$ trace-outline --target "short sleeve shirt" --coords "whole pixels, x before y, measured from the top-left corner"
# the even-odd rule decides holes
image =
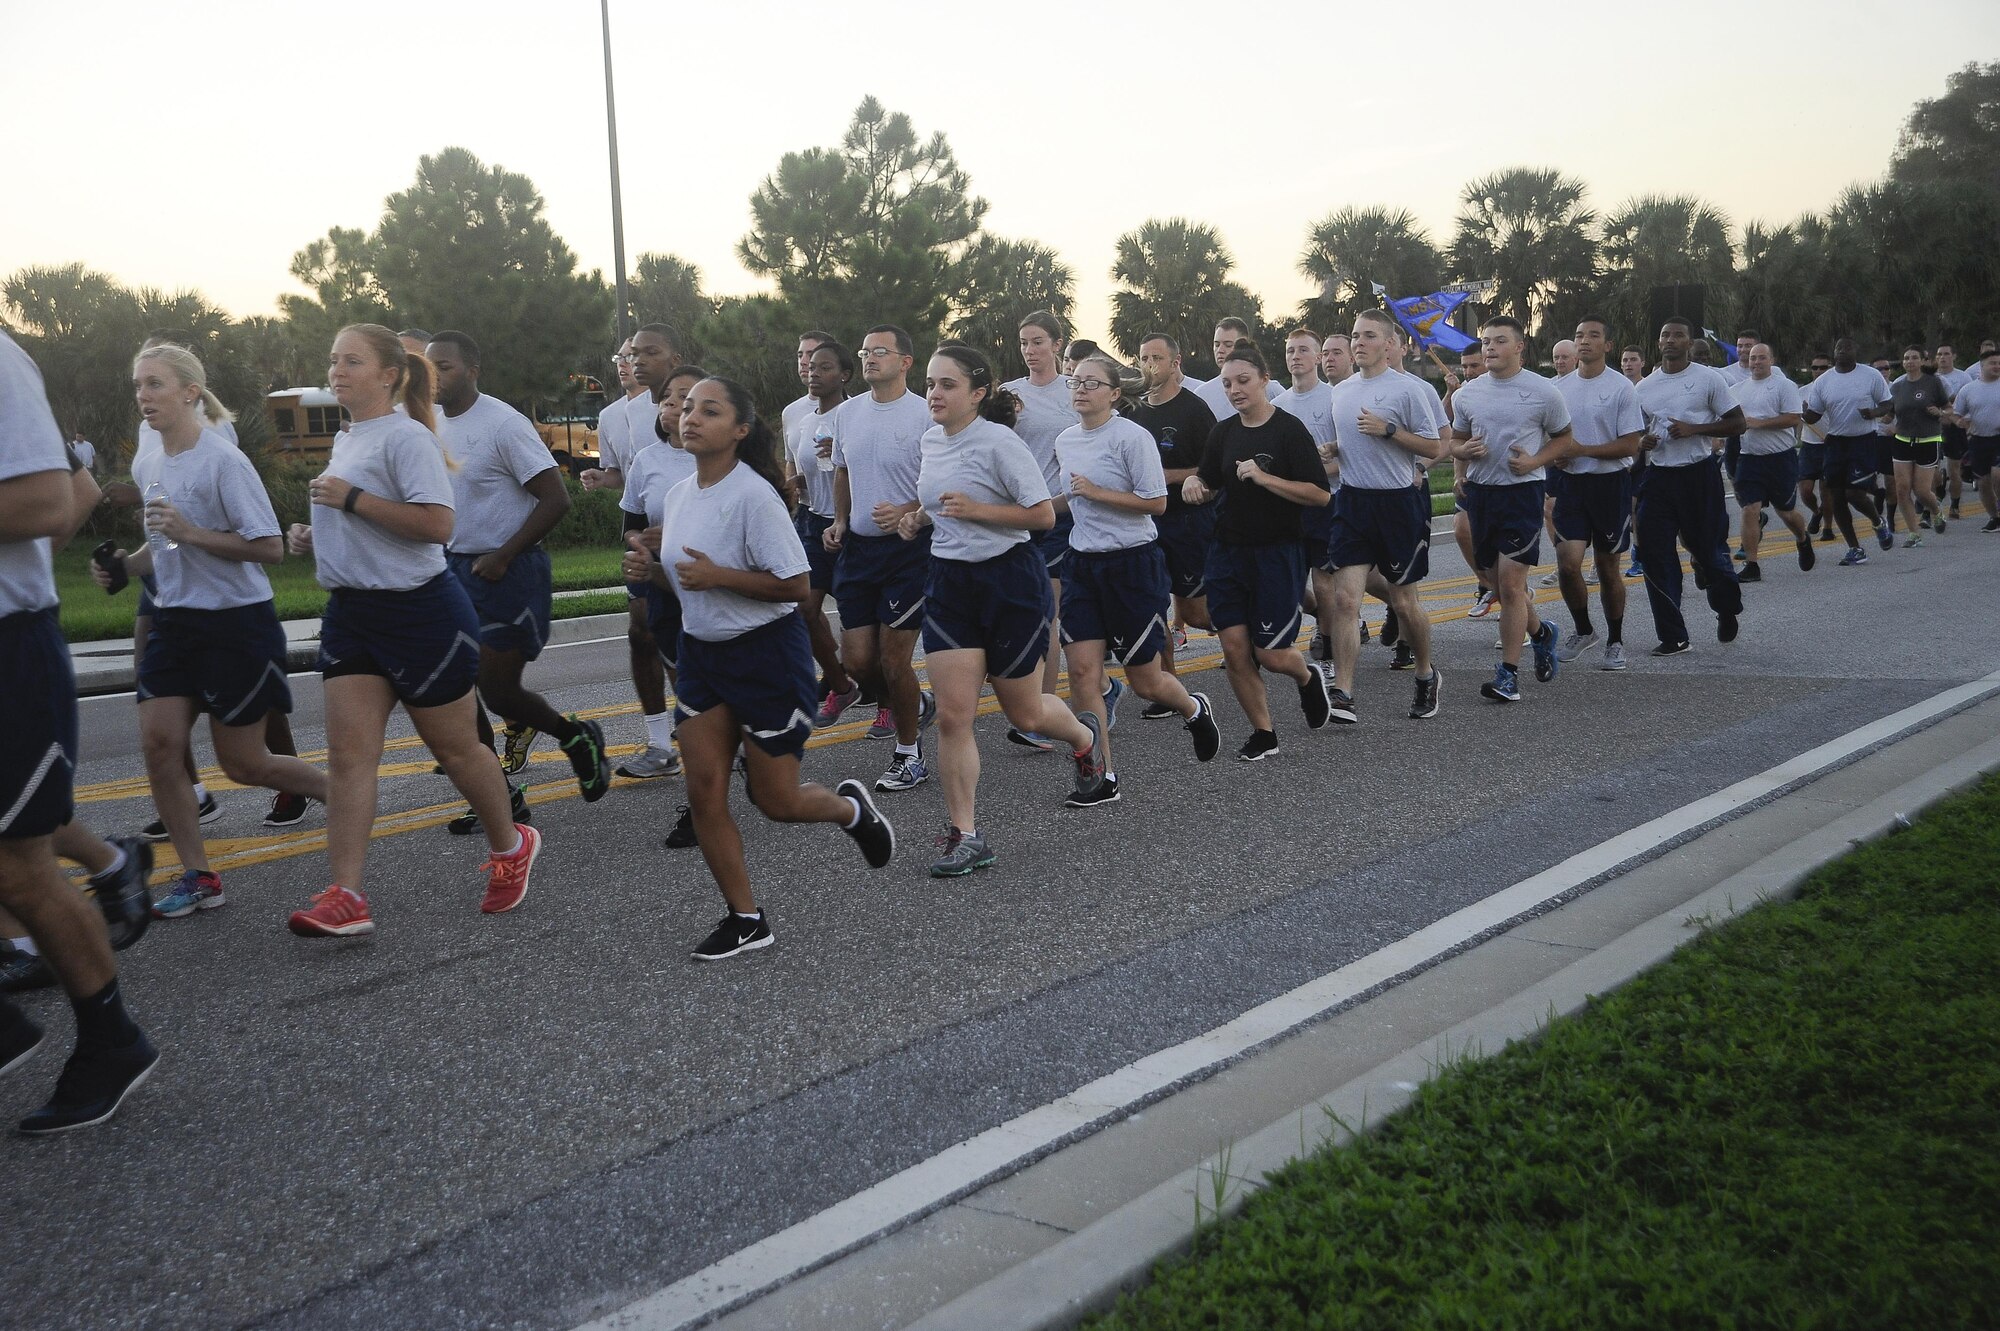
[[[681,604],[684,631],[702,641],[722,642],[795,613],[795,603],[764,601],[724,589],[689,590],[681,585],[676,565],[685,559],[684,549],[694,548],[722,567],[766,572],[784,580],[809,570],[809,564],[786,504],[769,482],[740,461],[724,478],[704,488],[694,476],[678,482],[665,496],[661,518],[663,563]]]
[[[450,550],[456,554],[477,555],[497,550],[512,538],[536,507],[537,501],[524,487],[530,479],[554,468],[554,458],[526,417],[502,401],[482,394],[458,417],[439,414],[438,433],[446,451],[458,469],[449,472],[455,506],[455,525]]]
[[[1891,397],[1895,412],[1895,432],[1908,440],[1926,440],[1940,438],[1942,430],[1942,419],[1929,413],[1931,408],[1947,406],[1950,399],[1945,387],[1935,374],[1921,374],[1915,378],[1900,376],[1891,386]]]
[[[1515,475],[1508,463],[1512,454],[1534,455],[1550,440],[1570,428],[1570,416],[1564,397],[1552,381],[1523,369],[1504,379],[1490,372],[1461,386],[1453,396],[1453,429],[1483,439],[1487,455],[1466,463],[1467,482],[1497,486],[1534,482],[1545,478],[1540,468],[1524,475]]]
[[[1030,538],[1024,528],[988,524],[940,515],[941,496],[954,491],[982,504],[1031,507],[1051,498],[1040,466],[1014,431],[984,418],[976,418],[955,436],[947,436],[942,426],[933,425],[921,438],[920,499],[934,526],[931,548],[932,557],[975,563],[996,557]]]
[[[1079,423],[1065,430],[1055,442],[1060,476],[1075,524],[1069,542],[1074,550],[1093,553],[1130,549],[1147,544],[1156,538],[1156,528],[1151,515],[1121,509],[1077,495],[1069,487],[1074,474],[1106,489],[1152,500],[1168,494],[1159,448],[1148,429],[1131,420],[1114,415],[1103,425],[1092,431]]]
[[[1215,424],[1215,416],[1196,393],[1184,388],[1159,405],[1143,401],[1135,408],[1132,419],[1147,429],[1160,449],[1163,469],[1193,470],[1200,465],[1209,435]],[[1186,512],[1189,507],[1180,495],[1179,486],[1171,486],[1166,517],[1172,517]]]
[[[697,461],[683,450],[663,442],[654,442],[640,449],[632,460],[620,501],[621,508],[626,512],[645,517],[648,526],[661,526],[666,495],[682,481],[693,477],[697,469]]]
[[[48,402],[42,376],[31,358],[4,331],[0,331],[0,482],[46,471],[68,473],[68,462],[63,450],[63,437]],[[53,607],[59,602],[52,569],[51,543],[46,537],[33,540],[0,543],[0,616]]]
[[[1747,419],[1760,419],[1799,414],[1803,411],[1803,397],[1797,385],[1787,376],[1775,370],[1761,380],[1748,376],[1734,384],[1731,391]],[[1796,445],[1795,432],[1789,427],[1746,430],[1741,437],[1741,453],[1751,455],[1774,455],[1788,451]]]
[[[1690,363],[1674,375],[1658,367],[1643,380],[1637,390],[1650,435],[1660,442],[1650,455],[1648,464],[1670,468],[1695,464],[1708,458],[1714,452],[1707,436],[1695,435],[1679,439],[1670,438],[1669,431],[1674,419],[1698,426],[1720,420],[1736,407],[1736,399],[1722,377],[1714,368]]]
[[[1554,380],[1570,411],[1572,434],[1578,444],[1602,447],[1630,434],[1642,434],[1645,427],[1644,414],[1632,383],[1621,374],[1608,368],[1588,379],[1575,370]],[[1630,457],[1615,459],[1577,457],[1564,464],[1564,471],[1577,475],[1615,472],[1631,468],[1635,460]]]
[[[1013,429],[1043,470],[1045,482],[1052,494],[1060,492],[1061,482],[1055,459],[1055,440],[1065,430],[1078,423],[1078,416],[1071,404],[1071,395],[1063,376],[1058,376],[1045,385],[1036,386],[1026,377],[1007,382],[1003,387],[1015,393],[1021,400],[1022,406]]]
[[[1275,477],[1330,489],[1321,458],[1306,427],[1289,413],[1275,410],[1262,425],[1251,427],[1235,412],[1213,426],[1198,474],[1206,488],[1219,494],[1215,538],[1221,544],[1240,547],[1284,544],[1301,539],[1301,505],[1236,475],[1240,461],[1256,458],[1261,468]]]
[[[1813,380],[1803,392],[1804,407],[1823,418],[1817,424],[1825,436],[1862,436],[1874,433],[1874,423],[1859,414],[1862,409],[1873,409],[1890,400],[1888,384],[1879,371],[1868,365],[1857,365],[1850,371],[1830,369]]]
[[[834,438],[834,425],[838,409],[837,404],[834,410],[823,413],[812,410],[792,414],[787,429],[787,447],[793,468],[805,481],[806,507],[815,514],[828,518],[834,516],[834,473],[821,467],[815,441],[822,430],[827,438]]]
[[[1340,452],[1342,486],[1368,490],[1394,490],[1408,487],[1412,481],[1412,466],[1422,460],[1387,439],[1367,434],[1360,427],[1360,415],[1365,411],[1388,421],[1394,428],[1431,439],[1439,437],[1435,411],[1436,395],[1420,380],[1393,370],[1371,377],[1356,372],[1331,390],[1330,410]]]
[[[1984,438],[2000,437],[2000,379],[1990,381],[1976,377],[1960,389],[1955,399],[1954,410],[1969,420],[1968,434]]]
[[[205,429],[193,447],[175,456],[158,447],[133,463],[133,481],[144,496],[157,484],[169,502],[196,528],[235,534],[249,541],[279,535],[282,530],[254,464],[215,430]],[[213,610],[265,603],[273,598],[268,576],[260,564],[217,556],[184,541],[172,549],[152,545],[156,604],[163,607]]]
[[[894,533],[879,528],[871,516],[877,503],[908,504],[918,500],[918,481],[922,456],[921,440],[932,425],[926,399],[907,390],[889,403],[878,402],[871,393],[847,400],[836,410],[834,455],[836,467],[847,469],[850,500],[849,526],[857,535],[886,536]]]
[[[429,429],[403,415],[393,414],[351,424],[335,438],[326,471],[380,498],[396,502],[454,507],[455,501],[441,443]],[[423,585],[446,569],[443,545],[398,535],[360,515],[316,505],[310,510],[317,578],[328,589],[404,590]]]
[[[1323,382],[1316,382],[1312,388],[1301,392],[1294,388],[1285,388],[1272,400],[1279,408],[1292,414],[1305,424],[1316,445],[1334,441],[1335,433],[1331,410],[1333,387]]]

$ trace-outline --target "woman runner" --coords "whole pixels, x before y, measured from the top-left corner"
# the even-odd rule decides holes
[[[1947,525],[1937,486],[1942,461],[1944,417],[1950,412],[1950,393],[1932,367],[1924,366],[1924,349],[1912,345],[1902,353],[1903,374],[1889,383],[1894,416],[1893,463],[1894,503],[1905,524],[1905,550],[1922,546],[1922,527],[1943,535]]]

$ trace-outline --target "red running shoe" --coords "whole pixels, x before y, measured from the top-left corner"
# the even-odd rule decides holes
[[[519,847],[510,855],[491,855],[482,869],[489,877],[481,908],[484,913],[505,913],[519,905],[528,893],[530,873],[541,846],[541,836],[532,826],[516,823],[516,829],[522,839]]]
[[[294,912],[289,919],[289,931],[303,937],[349,937],[373,933],[374,925],[366,898],[335,883],[314,897],[308,909]]]

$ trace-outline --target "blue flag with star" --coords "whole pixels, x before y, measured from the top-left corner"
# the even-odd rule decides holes
[[[1453,352],[1461,352],[1478,345],[1478,340],[1452,326],[1448,316],[1470,297],[1466,292],[1439,293],[1398,299],[1388,298],[1385,289],[1375,286],[1376,293],[1385,299],[1391,313],[1414,340],[1420,351],[1439,346]]]

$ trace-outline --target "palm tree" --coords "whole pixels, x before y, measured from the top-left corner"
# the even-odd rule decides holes
[[[1111,276],[1124,286],[1112,294],[1111,340],[1128,356],[1136,356],[1139,340],[1152,331],[1162,331],[1178,340],[1192,369],[1207,364],[1208,344],[1217,320],[1233,315],[1246,319],[1254,328],[1261,322],[1260,303],[1243,286],[1227,278],[1234,261],[1213,227],[1176,218],[1150,220],[1117,239]]]
[[[1742,248],[1743,264],[1736,281],[1736,305],[1742,324],[1756,329],[1782,365],[1803,363],[1813,351],[1829,348],[1833,332],[1830,315],[1833,302],[1819,280],[1825,267],[1825,250],[1820,240],[1808,237],[1823,237],[1825,223],[1809,214],[1788,225],[1770,228],[1756,222],[1746,224]]]
[[[1031,240],[1013,240],[980,233],[953,268],[952,317],[946,327],[947,334],[974,347],[989,357],[996,373],[1010,379],[1026,373],[1018,348],[1017,334],[1022,316],[1037,310],[1050,310],[1068,321],[1074,305],[1074,273],[1054,249]]]
[[[1598,216],[1586,206],[1584,182],[1549,168],[1511,168],[1468,183],[1461,192],[1461,207],[1449,256],[1460,278],[1492,280],[1495,284],[1494,308],[1520,320],[1532,330],[1547,319],[1556,304],[1573,305],[1596,277],[1597,257],[1592,231]]]
[[[1324,331],[1346,327],[1358,311],[1380,304],[1372,289],[1378,283],[1396,297],[1427,294],[1440,288],[1444,267],[1443,259],[1427,232],[1409,210],[1346,206],[1312,223],[1296,269],[1317,284],[1320,293],[1303,303],[1301,319]]]
[[[1647,328],[1653,289],[1674,284],[1706,287],[1706,319],[1713,327],[1726,327],[1732,313],[1734,258],[1728,218],[1710,204],[1691,196],[1647,195],[1627,201],[1604,221],[1602,236],[1603,273],[1598,288],[1599,302],[1607,307],[1626,334],[1647,345],[1657,330]]]

